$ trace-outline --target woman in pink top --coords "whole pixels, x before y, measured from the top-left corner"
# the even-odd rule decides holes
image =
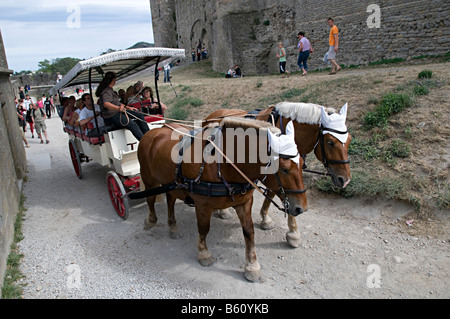
[[[299,68],[303,71],[302,77],[307,75],[308,66],[307,68],[307,61],[309,57],[310,53],[312,53],[313,49],[310,43],[310,42],[305,36],[303,32],[299,32],[298,35],[299,41],[298,45],[299,53],[298,60],[298,64]]]
[[[37,98],[37,103],[36,103],[38,107],[39,108],[43,108],[44,104],[43,106],[42,98],[40,97]]]

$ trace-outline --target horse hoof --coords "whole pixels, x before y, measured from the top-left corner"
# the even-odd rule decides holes
[[[180,234],[179,230],[178,229],[176,230],[171,230],[170,233],[170,238],[173,239],[178,239],[182,237]]]
[[[147,219],[145,219],[144,224],[144,230],[148,230],[155,226],[156,224],[156,222],[151,222]]]
[[[219,218],[222,219],[229,219],[233,218],[233,214],[231,213],[229,209],[220,209],[222,210],[214,211],[214,216]]]
[[[205,259],[199,259],[199,262],[203,267],[207,267],[212,265],[218,260],[212,256],[211,256]]]
[[[248,271],[246,270],[244,274],[244,276],[249,282],[256,283],[261,283],[265,282],[260,270],[256,271]]]
[[[300,234],[297,232],[287,232],[286,234],[286,238],[289,245],[294,248],[298,248],[301,242]]]
[[[276,227],[276,223],[270,218],[264,220],[262,220],[260,224],[261,229],[264,230],[271,230],[275,228]]]

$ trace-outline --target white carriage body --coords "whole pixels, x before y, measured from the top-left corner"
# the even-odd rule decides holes
[[[83,154],[95,162],[101,165],[112,169],[118,174],[122,176],[133,176],[140,173],[140,168],[137,156],[137,151],[139,142],[128,129],[117,129],[104,134],[105,141],[101,144],[93,144],[89,141],[83,139],[71,134],[69,135],[71,140],[73,140],[79,153]],[[150,130],[153,129],[162,127],[165,122],[164,120],[159,120],[148,124]]]
[[[84,84],[100,83],[105,73],[109,71],[115,72],[117,80],[124,79],[132,75],[142,71],[164,60],[172,60],[185,57],[185,49],[160,48],[149,48],[125,50],[102,55],[97,57],[81,61],[70,70],[66,76],[50,90],[50,94],[54,94],[66,87]],[[121,176],[132,176],[140,174],[140,168],[137,156],[137,151],[139,143],[129,130],[125,129],[115,129],[104,134],[102,141],[92,142],[92,140],[74,132],[69,135],[70,140],[74,143],[78,153],[103,166],[109,167]],[[163,118],[160,120],[150,120],[148,124],[150,129],[161,127],[165,122]],[[155,89],[158,94],[156,84],[155,80]]]

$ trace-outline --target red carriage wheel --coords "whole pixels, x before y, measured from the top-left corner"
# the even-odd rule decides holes
[[[119,216],[124,220],[128,218],[129,212],[129,200],[124,188],[123,184],[118,175],[115,172],[111,171],[107,173],[107,182],[108,192],[113,206]]]
[[[80,155],[73,140],[69,140],[69,149],[72,162],[75,172],[78,178],[81,179],[82,177],[81,162]]]

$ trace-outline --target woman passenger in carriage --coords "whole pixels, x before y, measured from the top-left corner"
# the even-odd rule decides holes
[[[113,125],[129,129],[135,138],[139,141],[142,137],[149,129],[147,122],[146,122],[143,114],[135,111],[135,108],[127,106],[120,102],[118,95],[114,92],[113,87],[116,82],[116,74],[110,71],[105,74],[103,79],[100,83],[95,93],[98,98],[99,96],[99,103],[105,124],[109,125]],[[136,122],[132,119],[137,118]]]
[[[67,125],[75,109],[76,100],[74,96],[71,96],[68,100],[68,105],[64,108],[64,112],[62,117],[62,121]],[[72,129],[74,127],[68,127]]]
[[[140,101],[144,104],[148,104],[150,100],[150,107],[142,107],[142,112],[150,114],[161,114],[160,110],[159,109],[159,105],[158,100],[153,97],[153,92],[151,88],[147,86],[143,89],[142,93],[143,97]],[[167,111],[167,106],[161,102],[162,114],[163,115],[165,111],[166,109]]]

